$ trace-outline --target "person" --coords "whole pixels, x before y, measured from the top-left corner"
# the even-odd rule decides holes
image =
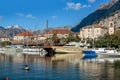
[[[31,69],[27,66],[29,65],[25,65],[25,70],[29,70]]]

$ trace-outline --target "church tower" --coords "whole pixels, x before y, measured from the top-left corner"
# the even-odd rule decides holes
[[[112,22],[109,22],[108,33],[110,35],[114,34],[115,33],[115,29],[114,22],[110,21]]]

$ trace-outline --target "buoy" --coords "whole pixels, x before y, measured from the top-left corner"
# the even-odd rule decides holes
[[[6,80],[9,80],[8,77],[9,76],[6,76]]]
[[[26,64],[25,66],[25,70],[30,70],[30,69]]]

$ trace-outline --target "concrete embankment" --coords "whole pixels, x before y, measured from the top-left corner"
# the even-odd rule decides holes
[[[60,47],[56,46],[58,47],[55,46],[52,48],[56,49],[56,55],[52,57],[52,60],[63,60],[74,59],[78,58],[79,59],[83,57],[85,55],[83,54],[82,53],[83,48],[82,50],[82,48],[70,47]]]
[[[83,49],[84,51],[84,48],[76,47],[68,47],[58,46],[54,46],[51,48],[54,48],[56,52],[61,53],[59,52],[72,53],[77,53],[82,52]]]

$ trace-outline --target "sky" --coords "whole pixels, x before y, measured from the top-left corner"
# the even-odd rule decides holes
[[[48,19],[48,27],[50,28],[54,28],[62,26],[66,26],[66,25],[70,26],[74,26],[76,25],[85,17],[96,10],[101,4],[105,4],[109,2],[111,0],[0,0],[0,26],[6,27],[8,26],[15,25],[19,25],[23,27],[23,28],[35,30],[38,29],[45,29],[46,27],[46,22]]]

